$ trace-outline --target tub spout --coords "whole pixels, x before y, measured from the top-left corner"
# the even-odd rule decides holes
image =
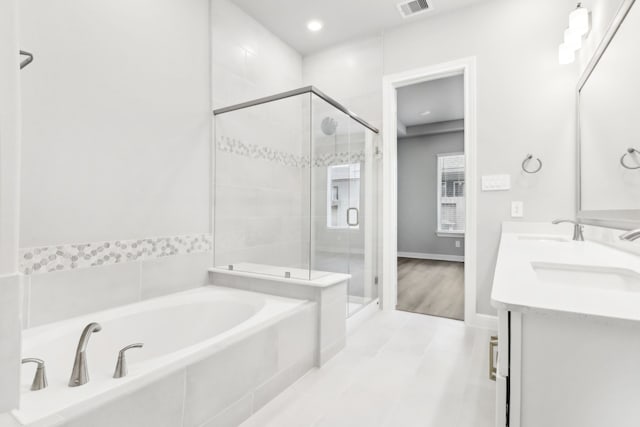
[[[85,384],[89,381],[89,377],[86,356],[86,350],[88,343],[88,341],[92,333],[98,332],[103,328],[97,323],[93,322],[86,326],[83,331],[80,338],[76,352],[74,363],[70,379],[68,384],[70,388]]]

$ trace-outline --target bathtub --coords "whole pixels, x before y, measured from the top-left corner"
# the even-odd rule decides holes
[[[184,382],[203,380],[203,373],[197,373],[197,364],[215,358],[228,365],[227,369],[242,371],[256,367],[238,364],[240,359],[246,364],[259,364],[256,380],[247,382],[248,390],[240,390],[236,394],[244,396],[295,364],[300,375],[313,367],[316,342],[317,318],[314,302],[214,286],[200,288],[25,330],[23,334],[23,357],[35,357],[45,360],[49,386],[41,391],[29,391],[35,368],[33,364],[23,365],[21,375],[21,404],[12,414],[21,425],[65,425],[84,416],[90,425],[99,425],[91,421],[91,412],[145,387],[150,387],[162,378],[176,374],[184,376]],[[71,388],[67,386],[80,334],[86,324],[100,322],[102,330],[92,335],[89,341],[87,355],[90,381],[82,386]],[[264,352],[277,352],[276,361],[268,365],[260,358],[250,362],[247,357],[239,358],[231,353],[225,358],[225,351],[240,351],[232,349],[259,335]],[[198,425],[215,417],[215,413],[202,414],[202,408],[196,408],[194,417],[184,413],[193,402],[187,402],[187,390],[180,396],[183,415],[180,425]],[[112,378],[119,350],[130,343],[144,342],[144,348],[127,350],[128,376],[118,379]],[[218,379],[211,377],[211,384],[221,389],[208,391],[228,394]],[[145,426],[135,421],[135,414],[128,414],[127,420],[133,417],[132,425]],[[300,357],[289,354],[297,344]],[[227,408],[224,401],[214,410]]]

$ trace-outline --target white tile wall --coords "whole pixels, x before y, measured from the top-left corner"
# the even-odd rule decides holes
[[[318,310],[315,314],[318,318],[319,326],[317,338],[318,342],[317,352],[314,358],[316,365],[321,366],[343,348],[345,344],[346,328],[347,281],[324,287],[313,286],[290,283],[281,279],[255,278],[221,272],[210,272],[210,283],[217,285],[293,298],[310,300],[318,303]],[[283,327],[289,327],[289,331],[286,335],[296,335],[296,328],[283,322]],[[292,349],[292,353],[288,352],[290,357],[295,357],[296,352]],[[299,345],[305,341],[298,341]]]
[[[204,253],[185,255],[179,255],[151,260],[148,260],[141,263],[140,268],[141,299],[145,299],[182,291],[197,287],[206,285],[208,281],[208,269],[212,264],[212,252],[204,252]]]
[[[174,243],[157,245],[159,252],[141,252],[145,247],[124,252],[112,244],[116,241],[129,243],[155,236],[201,235],[210,237],[211,84],[209,1],[143,0],[133,6],[125,0],[117,0],[101,5],[64,0],[54,6],[43,0],[20,2],[20,38],[38,57],[28,75],[21,72],[22,118],[22,184],[20,246],[24,273],[37,273],[25,284],[24,328],[203,284],[212,258],[210,248],[174,251]],[[97,253],[86,252],[81,260],[71,242],[88,242]],[[166,255],[201,251],[198,255],[173,258]],[[112,243],[103,253],[104,243]],[[111,267],[93,267],[113,263]]]
[[[304,263],[300,248],[302,236],[301,217],[304,204],[301,181],[304,171],[301,164],[305,139],[303,112],[309,96],[292,98],[218,116],[215,121],[216,144],[215,161],[215,265],[245,262],[297,267]],[[302,60],[299,54],[228,0],[215,0],[212,4],[212,89],[215,108],[293,89],[301,86]]]
[[[20,317],[21,307],[20,301],[21,295],[21,276],[17,275],[10,276],[0,276],[0,336],[2,340],[0,344],[0,375],[2,379],[0,383],[0,402],[2,406],[1,413],[6,409],[16,407],[18,402],[19,378],[19,364],[21,357]]]
[[[65,423],[63,427],[97,427],[132,426],[174,427],[182,425],[185,378],[185,369],[157,381],[146,387],[131,394],[124,396],[72,421]]]
[[[228,0],[213,0],[211,6],[212,62],[212,88],[214,109],[292,89],[301,86],[301,58],[298,53],[275,36],[264,27]]]
[[[212,265],[213,255],[211,251],[201,253],[185,254],[72,270],[24,276],[22,297],[23,313],[22,328],[32,327],[92,312],[205,285],[208,279],[208,270]]]
[[[379,127],[382,120],[382,89],[383,61],[382,36],[350,42],[304,57],[303,62],[303,81],[305,85],[314,85],[343,104],[370,123]]]
[[[276,373],[277,369],[278,349],[276,345],[277,339],[277,332],[274,328],[267,331],[251,336],[224,352],[219,353],[204,361],[189,367],[187,371],[186,401],[185,412],[185,426],[192,427],[198,427],[244,396],[248,391],[253,389]]]
[[[37,59],[26,73],[21,73],[22,117],[22,154],[20,248],[47,246],[76,242],[92,242],[209,232],[211,110],[210,86],[209,0],[141,0],[132,5],[128,0],[115,0],[100,4],[61,0],[54,5],[46,0],[30,0],[20,3],[20,43],[36,52]]]
[[[37,326],[43,324],[137,301],[140,295],[139,274],[139,266],[136,262],[72,271],[57,272],[39,275],[27,276],[29,290],[28,294],[29,320],[29,327]]]

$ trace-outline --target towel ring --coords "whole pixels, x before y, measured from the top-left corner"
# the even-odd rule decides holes
[[[522,164],[522,168],[525,173],[534,174],[540,171],[541,170],[543,165],[541,160],[538,158],[534,158],[536,159],[534,160],[538,162],[538,166],[536,169],[532,170],[528,170],[526,166],[533,158],[532,154],[527,154],[526,158],[523,160]]]
[[[640,154],[640,151],[634,148],[628,148],[626,153],[624,153],[620,159],[620,163],[624,168],[632,170],[636,169],[640,169],[640,164],[637,166],[630,166],[626,164],[625,164],[624,160],[626,156],[636,153]]]

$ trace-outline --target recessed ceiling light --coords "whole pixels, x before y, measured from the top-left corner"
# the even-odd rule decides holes
[[[307,27],[309,31],[315,32],[319,31],[323,28],[323,24],[321,21],[317,20],[312,20],[307,23]]]
[[[431,114],[431,111],[427,110],[428,111],[425,111],[419,114],[422,116],[425,116]]]

